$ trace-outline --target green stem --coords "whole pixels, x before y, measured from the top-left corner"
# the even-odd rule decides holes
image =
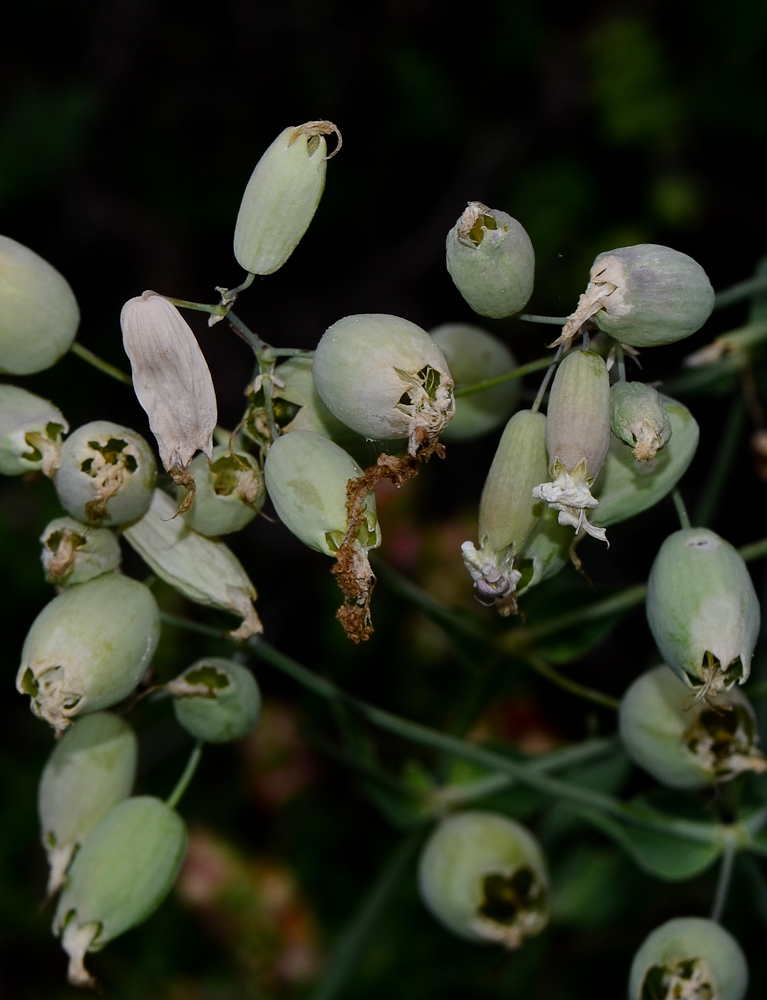
[[[565,343],[559,345],[550,365],[545,374],[533,404],[531,408],[533,413],[537,413],[542,402],[547,389],[561,358],[565,348]]]
[[[205,303],[200,303],[168,296],[163,296],[169,301],[177,307],[204,312],[213,315],[222,317],[227,315],[227,307],[222,304],[217,304],[213,305]]]
[[[71,352],[92,366],[97,369],[118,381],[132,387],[132,379],[130,375],[117,367],[102,359],[78,342],[74,341],[70,348]]]
[[[167,804],[171,809],[175,809],[190,783],[195,773],[201,759],[203,747],[203,740],[198,740],[195,744],[185,768],[174,789],[167,800]]]
[[[732,402],[715,460],[704,491],[696,510],[695,521],[697,526],[710,527],[715,517],[721,498],[731,474],[732,469],[745,426],[747,413],[743,396],[739,393]]]
[[[738,850],[738,844],[736,838],[731,835],[725,839],[723,850],[721,864],[710,915],[711,921],[720,922],[726,903]]]
[[[269,349],[269,345],[256,334],[235,314],[230,309],[227,314],[227,320],[249,345],[253,348],[254,352],[258,355],[265,350]]]
[[[620,707],[620,700],[591,688],[582,685],[560,673],[536,653],[531,652],[525,656],[525,661],[538,673],[565,690],[576,696],[606,707],[616,710]]]
[[[278,348],[270,347],[269,352],[275,357],[304,357],[313,358],[315,354],[315,350],[308,350],[289,348]]]
[[[222,304],[225,305],[233,303],[239,294],[251,286],[256,276],[254,273],[248,272],[245,278],[241,284],[233,288],[229,289],[217,288],[216,290],[220,292],[222,296]]]
[[[715,298],[714,309],[723,308],[752,297],[758,293],[767,291],[767,275],[761,275],[737,283],[718,293]]]
[[[371,942],[376,928],[395,890],[409,868],[424,833],[420,830],[409,835],[401,841],[386,863],[338,940],[330,957],[321,983],[311,996],[311,1000],[333,1000],[343,988],[363,957],[365,950]]]
[[[563,326],[567,321],[568,317],[557,317],[532,314],[520,313],[511,318],[527,322],[550,325]]]
[[[462,397],[486,390],[514,379],[519,379],[548,367],[551,363],[551,356],[549,355],[486,380],[457,388],[454,393],[456,398]]]
[[[674,488],[671,495],[680,523],[682,529],[691,529],[691,522],[684,501],[678,488]]]
[[[618,377],[618,381],[626,381],[625,353],[622,344],[617,343],[616,348],[616,362]]]

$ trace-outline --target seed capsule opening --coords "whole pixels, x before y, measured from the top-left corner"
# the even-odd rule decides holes
[[[482,881],[482,901],[478,908],[475,928],[482,936],[501,943],[510,950],[517,950],[527,938],[538,933],[547,922],[547,889],[545,884],[529,866],[523,866],[510,874],[492,873],[485,876]]]
[[[720,994],[714,983],[710,969],[704,959],[698,957],[664,965],[652,966],[647,972],[641,988],[641,1000],[718,1000]]]
[[[723,781],[728,780],[745,771],[767,772],[767,761],[756,747],[757,738],[753,717],[745,706],[719,703],[710,705],[701,711],[684,735],[684,742],[699,764],[714,774],[717,780]]]

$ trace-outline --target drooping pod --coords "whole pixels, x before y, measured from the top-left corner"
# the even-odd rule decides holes
[[[54,933],[61,936],[62,946],[69,956],[68,980],[72,985],[95,987],[95,981],[85,968],[84,960],[86,953],[100,950],[110,941],[149,917],[171,890],[184,857],[187,837],[184,823],[175,811],[159,799],[147,796],[127,798],[113,808],[93,831],[75,857],[57,907],[53,925]]]
[[[57,891],[63,883],[66,871],[75,853],[102,819],[120,802],[130,795],[135,779],[138,747],[136,737],[129,724],[118,716],[107,712],[96,712],[78,719],[65,733],[52,752],[42,773],[38,794],[38,805],[43,841],[50,867],[48,896]]]
[[[542,413],[522,409],[512,417],[506,426],[487,477],[480,500],[478,533],[480,546],[478,550],[470,541],[462,543],[462,553],[465,565],[472,578],[479,599],[497,603],[501,613],[510,613],[514,608],[513,596],[520,577],[515,561],[537,521],[544,504],[533,499],[533,488],[548,472],[546,443],[546,418]]]
[[[217,405],[214,386],[206,361],[192,330],[172,303],[156,292],[146,291],[124,303],[120,319],[125,350],[131,362],[134,389],[139,402],[147,414],[152,432],[156,438],[162,463],[176,481],[191,488],[192,483],[185,473],[195,453],[200,450],[210,458],[212,454],[212,433],[217,423]]]
[[[452,323],[442,325],[431,331],[431,335],[444,354],[457,389],[481,382],[511,371],[516,367],[516,361],[512,353],[502,341],[481,328],[470,324]],[[456,396],[456,410],[454,418],[444,429],[442,436],[445,441],[471,440],[487,433],[507,420],[519,398],[520,382],[517,378],[466,396]]]
[[[657,454],[668,442],[672,434],[671,422],[662,397],[653,387],[640,382],[619,381],[613,384],[610,391],[611,403],[611,428],[614,435],[631,447],[634,458],[641,463],[653,460]]]
[[[110,573],[68,589],[48,603],[33,622],[24,644],[16,682],[17,690],[30,696],[32,711],[59,731],[66,729],[76,716],[109,707],[124,699],[135,689],[148,666],[158,643],[160,630],[159,611],[151,591],[140,582],[117,573]]]
[[[653,930],[641,945],[632,962],[629,978],[628,1000],[648,1000],[678,998],[682,1000],[743,1000],[748,987],[748,967],[743,953],[737,941],[716,921],[698,917],[684,917],[670,920]]]
[[[54,481],[59,500],[67,512],[77,520],[103,526],[123,525],[142,517],[149,508],[156,477],[156,463],[150,447],[144,438],[132,429],[107,421],[94,421],[78,428],[66,440],[62,448],[60,462]]]
[[[641,675],[628,689],[621,700],[619,715],[619,730],[622,742],[632,759],[662,783],[670,787],[695,789],[730,779],[746,771],[767,772],[767,761],[757,748],[758,739],[754,711],[745,695],[738,688],[693,702],[688,687],[667,666],[661,665]]]
[[[586,511],[597,507],[598,502],[589,490],[604,463],[610,443],[610,383],[604,360],[594,352],[577,350],[566,356],[557,369],[551,389],[547,414],[546,435],[551,481],[539,484],[533,490],[533,497],[547,502],[558,514],[559,524],[572,526],[578,532],[582,527],[588,534],[607,542],[604,530],[589,522]]]
[[[648,622],[654,638],[664,660],[699,698],[712,696],[747,680],[760,626],[759,602],[742,556],[728,543],[709,529],[691,528],[677,531],[665,540],[653,564],[649,577],[646,603]]]
[[[454,413],[453,382],[443,353],[426,331],[405,319],[381,314],[362,314],[347,317],[333,324],[321,338],[314,357],[313,374],[317,390],[324,403],[337,418],[364,437],[374,439],[408,439],[408,452],[414,456],[422,446],[435,442]]]
[[[69,429],[69,425],[57,407],[48,401],[14,385],[4,384],[0,386],[0,473],[4,475],[18,475],[33,471],[41,471],[48,476],[52,476],[58,466],[63,436]]]
[[[315,213],[324,189],[327,165],[326,135],[336,133],[340,144],[340,133],[333,123],[326,121],[312,121],[296,127],[288,127],[278,136],[261,157],[247,185],[240,207],[234,234],[234,251],[236,259],[245,270],[260,275],[271,274],[283,266],[301,240]]]
[[[174,696],[173,707],[178,722],[194,737],[212,743],[225,743],[242,739],[257,726],[261,709],[261,694],[252,672],[234,661],[211,657],[197,661],[177,678],[167,684],[166,689]]]
[[[40,539],[42,546],[42,561],[47,582],[63,587],[77,585],[118,569],[121,563],[121,549],[116,535],[111,529],[94,527],[69,517],[56,518],[47,525]]]
[[[45,370],[57,362],[71,347],[79,325],[80,315],[76,299],[66,279],[51,265],[32,250],[8,237],[0,236],[0,371],[16,375],[25,375]]]
[[[530,298],[533,288],[535,264],[534,250],[528,234],[520,223],[505,212],[491,209],[480,202],[470,202],[447,236],[446,247],[447,269],[460,293],[473,310],[481,315],[496,318],[506,317],[520,311]]]
[[[214,448],[211,461],[203,454],[198,455],[190,464],[189,471],[194,480],[195,487],[191,504],[182,515],[187,524],[195,531],[208,537],[215,537],[241,530],[255,517],[262,507],[266,496],[262,472],[255,458],[246,452],[222,446]],[[178,492],[180,502],[183,508],[186,488],[181,485]]]
[[[582,324],[592,318],[599,328],[621,342],[637,347],[647,347],[672,343],[690,336],[703,326],[713,310],[714,292],[704,269],[688,255],[662,245],[641,244],[598,254],[590,271],[590,281],[575,310],[568,319],[557,343],[567,341],[576,335]]]
[[[604,528],[631,518],[655,505],[672,490],[689,466],[697,449],[699,438],[699,427],[691,413],[683,404],[664,396],[662,401],[669,418],[672,434],[668,442],[650,462],[636,462],[631,448],[612,434],[607,457],[602,470],[594,484],[593,493],[599,502],[592,515],[592,522]]]
[[[442,820],[425,845],[419,863],[419,886],[422,899],[433,915],[452,932],[470,941],[481,943],[497,942],[514,951],[545,927],[548,919],[548,883],[544,858],[538,843],[528,830],[506,816],[482,811],[468,811]]]
[[[191,529],[178,513],[175,501],[161,490],[155,489],[150,508],[142,518],[124,530],[126,540],[158,576],[192,601],[231,612],[243,617],[241,626],[229,634],[234,638],[243,639],[264,631],[253,604],[258,594],[240,562],[224,542],[201,535]]]

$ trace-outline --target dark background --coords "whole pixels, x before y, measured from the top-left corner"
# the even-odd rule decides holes
[[[4,9],[0,93],[0,232],[32,247],[66,275],[82,307],[81,343],[124,368],[118,318],[122,302],[148,288],[182,298],[215,302],[214,285],[235,286],[243,277],[230,248],[239,199],[260,153],[286,125],[327,117],[340,126],[345,148],[329,164],[326,191],[311,228],[283,271],[257,280],[237,306],[242,318],[274,345],[313,348],[327,325],[350,312],[395,312],[426,327],[471,316],[444,269],[444,235],[470,199],[508,211],[525,225],[537,250],[537,277],[529,311],[565,316],[574,306],[596,252],[641,241],[672,245],[700,261],[718,290],[749,275],[766,250],[767,8],[754,0],[604,3],[561,6],[533,0],[480,0],[464,5],[425,0],[355,3],[327,0],[226,0],[216,5],[109,0],[98,3],[27,0]],[[314,733],[334,731],[327,712],[266,666],[258,673],[268,703],[304,735],[279,746],[278,761],[298,761],[296,790],[275,763],[279,793],[270,799],[257,784],[273,764],[263,747],[211,749],[183,809],[229,846],[256,898],[263,888],[253,866],[276,859],[299,887],[308,952],[327,949],[395,840],[345,769],[311,747]],[[556,962],[545,965],[541,940],[505,962],[494,952],[456,944],[425,915],[407,886],[347,996],[491,997],[585,998],[593,975],[602,996],[622,995],[629,957],[653,924],[684,911],[706,912],[712,879],[683,888],[648,882],[615,853],[608,897],[580,903],[555,933]],[[6,945],[0,963],[0,998],[70,997],[58,946],[47,934],[51,911],[37,912],[45,877],[33,796],[51,738],[12,689],[23,634],[50,594],[39,569],[36,537],[59,508],[49,482],[0,483],[5,696],[0,702],[4,738],[0,766],[0,920]],[[381,586],[376,594],[377,637],[364,649],[348,648],[332,616],[338,601],[325,559],[302,549],[280,526],[262,519],[233,543],[261,593],[260,608],[270,641],[357,693],[442,729],[450,724],[467,679],[440,635]],[[147,924],[92,961],[110,996],[224,999],[304,991],[301,977],[274,973],[274,926],[250,942],[251,910],[195,907],[174,898]],[[449,603],[473,605],[458,559],[497,437],[491,436],[432,463],[405,495],[379,498],[387,558]],[[503,718],[492,735],[524,746],[524,735],[555,741],[613,729],[611,718],[517,672],[494,678],[488,689]],[[48,372],[15,381],[57,402],[73,426],[99,417],[122,421],[147,434],[146,419],[129,390],[69,356]],[[609,554],[590,541],[580,550],[596,587],[642,581],[662,536],[677,524],[669,502],[612,533]],[[217,384],[221,424],[237,424],[252,366],[250,350],[227,329],[191,315]],[[653,653],[640,612],[579,664],[577,678],[618,695]],[[764,536],[765,487],[751,469],[744,433],[740,459],[713,526],[737,545]],[[166,795],[184,761],[184,739],[167,720],[148,713],[138,721],[148,735],[141,790]],[[703,428],[701,449],[682,490],[693,508],[707,476],[729,400],[717,397],[690,404]],[[643,356],[643,379],[670,378],[684,355],[745,318],[738,308],[723,311],[692,341]],[[505,321],[484,324],[507,339],[521,362],[540,357],[552,329]],[[202,652],[224,650],[169,632],[157,660],[169,676]],[[397,770],[410,749],[383,740],[383,755]],[[167,609],[216,622],[212,618],[160,591]],[[567,587],[544,594],[550,609],[569,600]],[[128,556],[127,570],[140,576],[143,568]]]

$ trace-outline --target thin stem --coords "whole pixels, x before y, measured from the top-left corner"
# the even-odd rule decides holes
[[[565,343],[559,345],[552,361],[543,379],[534,402],[531,408],[533,413],[537,413],[543,400],[543,398],[565,348]]]
[[[330,957],[321,983],[311,996],[311,1000],[331,1000],[338,995],[363,957],[378,924],[396,888],[409,868],[416,850],[421,842],[424,833],[420,829],[402,840],[386,863],[339,938]]]
[[[525,656],[525,661],[538,673],[565,690],[576,696],[606,707],[616,710],[620,707],[620,700],[596,690],[582,685],[564,675],[558,671],[537,654],[531,652]]]
[[[752,297],[758,293],[767,291],[767,273],[737,283],[718,293],[715,298],[714,309],[723,308]]]
[[[625,353],[622,344],[618,343],[616,346],[616,364],[619,381],[626,381]]]
[[[733,872],[735,860],[738,850],[738,844],[736,838],[730,834],[726,839],[724,843],[721,864],[711,911],[710,920],[720,922],[726,903]]]
[[[270,347],[269,350],[270,354],[275,357],[306,357],[313,358],[315,354],[315,350],[308,350],[289,348],[278,348]]]
[[[240,293],[250,287],[256,276],[254,273],[248,272],[245,278],[241,284],[231,289],[217,288],[216,290],[220,292],[222,296],[222,305],[232,304]]]
[[[169,301],[178,307],[203,312],[222,317],[227,315],[227,307],[222,304],[211,304],[195,302],[168,296],[163,296]]]
[[[130,375],[117,367],[102,359],[78,342],[74,341],[70,348],[71,352],[97,369],[118,381],[132,387],[132,379]]]
[[[190,783],[195,773],[200,761],[204,744],[202,740],[198,740],[195,744],[183,772],[171,794],[167,800],[167,804],[171,809],[175,809]]]
[[[522,378],[529,374],[545,369],[551,364],[551,356],[549,355],[486,380],[461,387],[455,390],[454,394],[457,398],[477,393],[504,383],[511,380]]]
[[[714,463],[707,481],[705,489],[696,510],[695,519],[696,526],[709,528],[715,517],[721,498],[730,476],[745,426],[747,412],[743,396],[739,394],[733,399]]]
[[[691,522],[684,501],[678,488],[674,488],[671,495],[680,523],[682,529],[691,529]]]
[[[541,324],[563,326],[567,321],[568,317],[558,317],[521,313],[514,316],[513,318],[522,321]]]
[[[253,349],[257,355],[261,352],[269,348],[269,345],[250,329],[233,311],[229,310],[226,315],[229,322],[232,326]]]

